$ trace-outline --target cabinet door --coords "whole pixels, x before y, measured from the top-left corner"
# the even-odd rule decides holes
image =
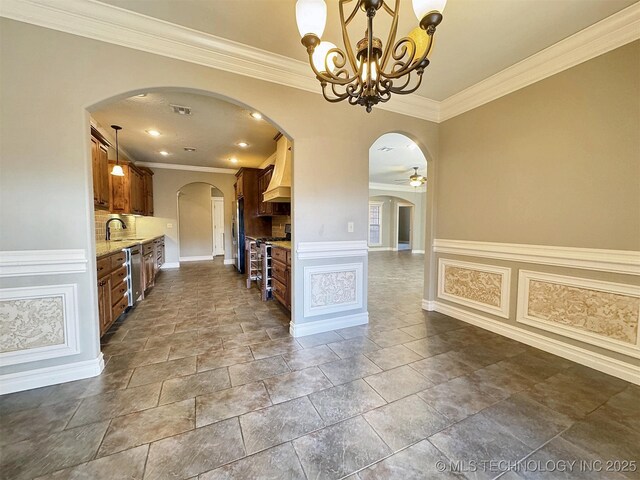
[[[99,156],[98,152],[99,148],[99,141],[92,136],[91,141],[92,172],[93,182],[93,189],[94,205],[99,208],[101,182],[100,181],[100,171]]]
[[[268,189],[268,187],[273,175],[273,167],[270,167],[262,172],[258,178],[259,204],[258,211],[259,215],[272,216],[274,213],[274,204],[270,202],[263,202],[263,196],[264,192]]]
[[[130,168],[126,165],[122,165],[123,171],[125,175],[121,177],[117,176],[110,176],[111,184],[111,207],[110,211],[113,213],[128,214],[132,213],[130,199],[130,176],[131,178]]]
[[[241,199],[244,195],[244,189],[243,174],[241,173],[237,178],[236,197]]]
[[[143,256],[144,270],[144,288],[145,292],[148,288],[153,287],[155,275],[154,260],[154,255],[153,251]]]
[[[286,305],[289,310],[291,310],[291,271],[290,267],[286,267]]]
[[[110,175],[108,157],[108,150],[106,146],[102,144],[99,144],[98,152],[100,169],[100,179],[99,198],[99,202],[102,207],[109,208],[110,201],[109,188],[109,177]]]
[[[145,172],[144,177],[144,194],[145,198],[144,207],[144,214],[149,216],[153,216],[154,212],[153,207],[153,178],[152,174]]]
[[[98,299],[99,315],[100,335],[102,336],[109,328],[112,322],[112,313],[111,282],[110,276],[108,275],[98,279]]]

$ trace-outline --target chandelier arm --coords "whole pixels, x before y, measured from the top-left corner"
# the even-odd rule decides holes
[[[399,78],[404,75],[410,73],[419,68],[424,69],[428,63],[427,57],[431,50],[433,45],[433,34],[429,34],[429,44],[418,60],[412,61],[412,58],[415,54],[416,47],[413,39],[406,37],[400,39],[394,47],[394,59],[398,61],[393,66],[392,71],[388,73],[384,72],[382,74],[387,78]],[[404,62],[400,60],[406,56],[407,49],[404,43],[409,43],[412,47],[412,53],[408,60]],[[402,52],[398,54],[398,50],[402,45]],[[394,68],[400,66],[399,70]]]
[[[345,50],[350,63],[351,67],[354,72],[358,70],[355,55],[354,55],[347,27],[357,13],[359,6],[359,0],[358,1],[353,11],[347,21],[345,21],[344,12],[344,6],[353,0],[340,0],[339,7],[343,41]]]
[[[325,82],[321,82],[323,98],[324,97],[328,102],[333,103],[337,103],[346,99],[349,97],[348,93],[347,93],[336,95],[332,87],[332,92],[335,96],[336,97],[332,97],[328,96],[326,91],[327,83]]]
[[[313,61],[313,52],[309,52],[308,55],[309,59],[309,63],[313,71],[316,76],[321,82],[324,81],[330,83],[334,83],[344,85],[351,83],[355,77],[343,78],[338,77],[330,71],[326,71],[322,72],[318,71]],[[345,54],[337,48],[329,50],[329,52],[337,51],[343,58]],[[325,67],[328,68],[327,64],[327,60],[329,56],[328,53],[326,58],[325,56]],[[343,72],[348,73],[346,69],[340,69],[339,72]],[[334,60],[334,66],[336,63]]]
[[[409,78],[407,82],[403,86],[399,87],[391,87],[389,92],[404,95],[414,93],[420,86],[422,82],[423,76],[423,71],[418,70],[417,74],[418,78],[417,82],[415,86],[406,90],[402,89],[407,86],[410,82],[408,81],[411,80],[411,74],[409,74]]]
[[[383,57],[379,71],[385,70],[392,48],[391,47],[395,42],[397,32],[399,5],[400,0],[396,0],[395,5],[395,11],[391,11],[391,9],[387,6],[386,2],[382,3],[385,9],[393,18],[392,23],[390,30]]]

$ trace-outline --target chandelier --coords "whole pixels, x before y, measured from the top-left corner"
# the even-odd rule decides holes
[[[399,14],[400,0],[339,0],[339,9],[344,51],[330,42],[320,40],[326,24],[327,8],[324,0],[298,0],[296,6],[296,20],[303,44],[307,50],[310,65],[321,85],[324,98],[328,101],[334,103],[346,100],[353,105],[363,105],[369,113],[373,106],[381,102],[387,102],[393,94],[411,94],[419,88],[424,70],[429,64],[428,57],[432,48],[436,27],[440,24],[446,0],[412,0],[414,10],[420,25],[407,35],[396,42]],[[378,11],[388,14],[391,22],[386,45],[373,34],[373,22]],[[366,29],[364,38],[357,42],[354,50],[349,34],[349,26],[361,11],[366,15]]]

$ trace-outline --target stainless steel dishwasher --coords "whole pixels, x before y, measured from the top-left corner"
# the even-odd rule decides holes
[[[141,297],[143,293],[142,290],[142,249],[140,243],[129,248],[125,249],[127,256],[128,285],[129,295],[129,305],[130,307],[134,306]]]

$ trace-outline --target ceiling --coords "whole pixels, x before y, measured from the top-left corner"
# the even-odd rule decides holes
[[[176,91],[161,90],[147,93],[144,97],[135,96],[114,102],[90,113],[104,130],[110,131],[110,125],[115,124],[124,127],[119,133],[119,144],[137,161],[223,168],[256,167],[275,152],[276,146],[274,137],[279,131],[265,120],[255,120],[249,115],[250,111],[223,100],[208,96]],[[173,112],[171,104],[192,107],[191,115],[181,115]],[[156,130],[162,133],[159,137],[151,137],[146,130]],[[235,144],[242,141],[249,143],[248,148],[241,148]],[[183,147],[195,147],[196,152],[186,152]],[[166,151],[170,154],[164,157],[158,152]],[[234,164],[230,160],[233,156],[239,161]]]
[[[414,172],[413,167],[418,167],[418,173],[422,175],[426,176],[426,159],[424,155],[417,145],[410,139],[402,134],[392,133],[387,133],[378,138],[371,146],[369,152],[369,181],[373,183],[380,183],[396,185],[408,185],[408,178]],[[395,182],[397,180],[406,180],[406,183]]]
[[[434,50],[422,85],[418,94],[439,102],[597,22],[636,2],[638,0],[449,0],[444,11],[444,20],[438,28]],[[301,44],[295,21],[295,0],[101,0],[106,3],[300,60],[307,61],[306,53]],[[340,46],[341,40],[337,2],[328,0],[328,25],[322,38]],[[399,30],[399,35],[405,35],[418,24],[409,0],[401,0]],[[383,19],[376,17],[379,35],[384,40],[386,30]],[[351,35],[354,40],[365,30],[360,24]]]

